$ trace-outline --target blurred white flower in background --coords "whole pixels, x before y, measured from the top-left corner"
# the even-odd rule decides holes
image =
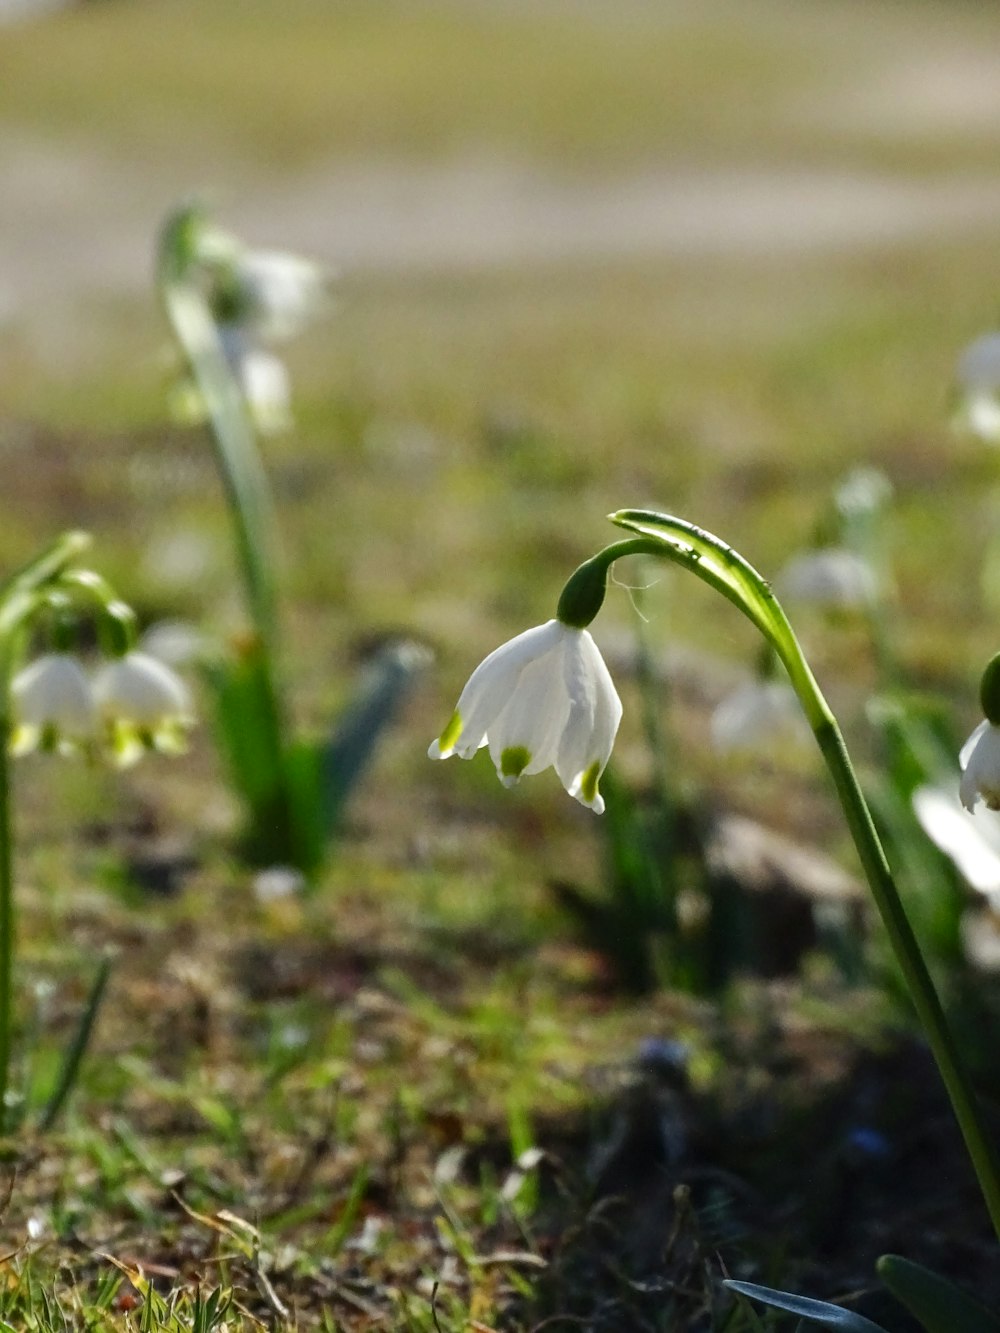
[[[321,314],[329,299],[330,274],[322,266],[293,254],[278,251],[248,250],[239,256],[234,267],[234,277],[243,300],[243,316],[240,321],[266,342],[282,342],[297,336]]]
[[[957,401],[956,424],[969,430],[987,443],[1000,445],[1000,332],[993,332],[981,336],[964,349],[957,362],[955,374]]]
[[[776,749],[808,743],[811,733],[798,699],[790,683],[785,680],[757,679],[745,683],[726,696],[713,711],[710,721],[710,734],[713,747],[722,754],[743,750]]]
[[[321,265],[287,252],[250,249],[229,232],[206,224],[199,230],[197,246],[184,275],[187,281],[198,290],[213,319],[225,358],[238,384],[254,424],[262,434],[278,434],[292,426],[290,379],[284,363],[271,348],[301,334],[329,308],[332,273]],[[175,418],[185,424],[197,424],[205,420],[206,410],[199,387],[188,375],[171,389],[170,406]]]
[[[96,727],[96,709],[90,681],[82,666],[71,653],[52,652],[43,655],[16,674],[11,683],[13,726],[10,741],[11,754],[21,755],[37,748],[71,754],[94,738]]]
[[[552,620],[524,632],[495,650],[478,666],[464,688],[450,722],[428,751],[431,758],[446,758],[455,753],[469,759],[486,744],[503,784],[514,786],[524,774],[535,774],[552,765],[569,794],[599,814],[605,806],[597,784],[610,756],[623,708],[602,656],[589,632]]]
[[[187,687],[177,674],[162,662],[145,652],[134,650],[101,668],[94,680],[93,694],[112,754],[118,764],[125,766],[135,762],[148,748],[176,754],[184,749],[187,731],[193,723],[193,709]]]
[[[987,896],[996,907],[1000,909],[1000,821],[976,819],[963,805],[956,788],[937,785],[925,785],[916,789],[912,798],[913,809],[922,828],[930,839],[952,862],[969,885],[978,892]]]
[[[291,428],[293,421],[291,406],[291,388],[290,377],[283,361],[276,355],[258,346],[244,327],[236,323],[219,326],[219,338],[225,357],[239,385],[254,423],[263,434],[279,434]]]
[[[774,581],[779,597],[811,603],[820,608],[842,610],[869,609],[878,597],[878,581],[872,566],[858,554],[843,547],[827,547],[800,553],[787,563]]]
[[[180,619],[166,619],[150,625],[140,638],[139,649],[172,668],[191,666],[206,656],[208,645],[206,637],[193,623]]]

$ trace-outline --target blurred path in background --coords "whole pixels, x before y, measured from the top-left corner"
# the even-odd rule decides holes
[[[768,255],[877,245],[994,224],[1000,216],[1000,179],[918,180],[866,173],[741,168],[668,170],[582,181],[515,164],[470,160],[441,165],[333,163],[296,179],[209,189],[200,196],[219,205],[219,218],[248,238],[301,251],[333,265],[369,270],[462,269],[543,262],[665,256]],[[40,304],[68,304],[96,294],[113,297],[149,289],[153,236],[166,211],[191,192],[191,181],[175,168],[154,172],[42,143],[7,141],[0,149],[5,205],[0,217],[0,320],[10,320]]]
[[[734,142],[727,152],[701,155],[695,142],[627,168],[603,162],[575,169],[475,144],[431,161],[417,153],[337,157],[280,172],[214,148],[178,137],[176,153],[129,154],[96,125],[73,123],[61,135],[7,122],[0,137],[0,329],[48,321],[70,326],[66,316],[82,303],[148,293],[154,236],[163,215],[183,198],[202,197],[223,222],[251,241],[302,251],[341,269],[371,272],[479,270],[493,266],[665,257],[773,257],[953,238],[994,227],[1000,216],[1000,171],[991,171],[985,156],[956,163],[940,150],[918,165],[894,155],[897,149],[945,133],[988,144],[1000,135],[1000,62],[965,32],[949,44],[940,42],[944,11],[927,8],[933,21],[903,45],[891,40],[895,27],[878,31],[865,68],[841,59],[832,82],[805,98],[799,86],[772,92],[774,124],[802,128],[802,144],[782,162],[755,161]],[[869,152],[860,156],[844,151],[809,155],[810,137],[820,130],[847,146],[860,124]],[[0,19],[26,9],[33,0],[0,0]],[[840,15],[837,21],[854,42],[868,38]],[[882,8],[897,28],[907,15]],[[61,18],[38,21],[39,35]],[[682,17],[691,7],[673,4]]]

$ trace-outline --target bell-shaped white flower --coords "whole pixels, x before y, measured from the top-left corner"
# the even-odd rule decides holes
[[[38,748],[69,754],[84,746],[95,737],[96,711],[91,685],[86,673],[75,657],[66,652],[52,652],[42,656],[15,675],[11,683],[13,726],[10,741],[11,754],[20,755]]]
[[[782,597],[811,603],[819,607],[844,610],[869,608],[876,599],[878,592],[878,582],[872,566],[856,552],[840,547],[829,547],[801,553],[791,559],[774,581]]]
[[[809,728],[794,690],[787,680],[755,679],[739,687],[723,699],[713,712],[710,721],[710,735],[714,748],[721,753],[764,748],[779,749],[787,743],[804,744],[809,738]]]
[[[149,654],[137,649],[103,667],[95,678],[93,688],[95,702],[114,758],[122,767],[133,763],[149,748],[169,753],[178,753],[184,749],[186,732],[193,723],[193,711],[187,686],[169,667]]]
[[[327,296],[328,274],[321,266],[293,254],[278,251],[250,250],[241,255],[236,262],[235,274],[246,308],[246,321],[258,336],[266,341],[286,341],[301,332],[321,311]]]
[[[1000,728],[984,719],[971,734],[962,748],[959,759],[961,769],[960,794],[961,801],[967,810],[973,811],[979,798],[992,810],[1000,810]]]
[[[523,774],[535,774],[552,765],[569,794],[599,814],[605,808],[598,781],[609,759],[623,709],[605,663],[589,632],[553,620],[527,631],[492,652],[472,674],[445,729],[428,751],[431,758],[445,758],[455,753],[466,759],[487,744],[503,785],[513,786]]]
[[[958,403],[957,422],[991,445],[1000,443],[1000,333],[993,332],[981,336],[964,349],[959,358],[955,372]]]
[[[291,395],[290,379],[284,363],[278,356],[257,346],[247,335],[243,327],[235,324],[222,324],[218,331],[223,351],[239,385],[254,423],[263,434],[278,434],[292,428]]]

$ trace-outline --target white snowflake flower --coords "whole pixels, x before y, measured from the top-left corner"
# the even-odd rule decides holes
[[[473,673],[446,728],[428,750],[431,758],[445,758],[455,753],[466,759],[487,744],[503,785],[513,786],[524,775],[537,773],[552,765],[569,794],[599,814],[605,807],[598,780],[609,760],[623,708],[602,656],[589,632],[553,620],[528,630],[492,652]]]
[[[96,676],[93,688],[98,711],[107,735],[112,754],[119,765],[126,766],[135,762],[148,748],[170,753],[178,753],[184,750],[186,732],[193,723],[193,711],[187,686],[169,667],[149,654],[138,650],[134,650],[106,665]]]

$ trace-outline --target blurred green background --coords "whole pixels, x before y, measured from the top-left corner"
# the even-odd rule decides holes
[[[92,528],[103,560],[145,613],[233,619],[225,522],[206,446],[167,422],[164,398],[173,368],[150,277],[155,230],[177,200],[199,196],[221,222],[252,243],[301,251],[340,270],[337,309],[291,352],[299,428],[266,448],[286,533],[290,655],[307,720],[326,716],[345,671],[373,636],[403,627],[433,642],[440,664],[394,754],[401,790],[458,791],[470,774],[424,768],[423,753],[472,663],[501,638],[550,614],[565,573],[611,534],[603,515],[625,504],[669,508],[723,534],[769,575],[808,538],[834,479],[860,460],[883,466],[898,489],[893,531],[903,652],[914,678],[952,693],[972,721],[972,683],[996,636],[983,615],[977,581],[995,459],[948,428],[948,388],[957,349],[995,320],[1000,188],[1000,12],[974,3],[764,0],[535,0],[531,3],[293,0],[87,0],[0,28],[0,445],[6,498],[0,558],[12,563],[63,524]],[[654,639],[688,644],[738,669],[753,649],[751,633],[703,590],[660,578],[649,599]],[[628,596],[611,598],[598,635],[611,650],[633,624]],[[858,672],[856,644],[829,648],[831,679]],[[690,763],[712,768],[696,721]],[[526,799],[562,798],[545,782]]]

